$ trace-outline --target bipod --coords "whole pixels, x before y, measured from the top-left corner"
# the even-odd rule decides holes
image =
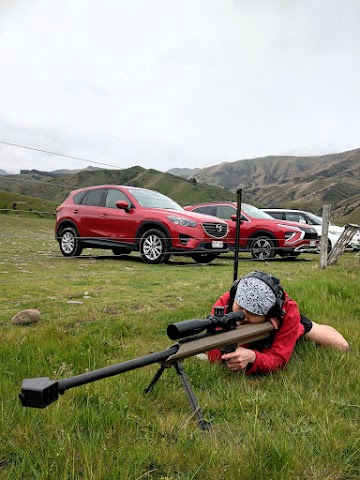
[[[199,426],[202,430],[209,430],[211,427],[211,423],[205,420],[201,409],[197,401],[197,399],[193,391],[189,380],[182,365],[180,361],[175,361],[170,365],[175,368],[176,372],[179,376],[186,395],[188,399],[192,409],[197,419]],[[146,394],[150,392],[165,370],[165,369],[169,367],[162,364],[148,386],[145,390]]]

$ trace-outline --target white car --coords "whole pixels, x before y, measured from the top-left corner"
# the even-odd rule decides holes
[[[317,230],[319,237],[321,237],[322,231],[322,218],[310,212],[299,210],[271,208],[261,209],[273,217],[277,219],[285,220],[308,224],[312,226]],[[340,227],[329,222],[328,237],[328,251],[329,253],[344,230],[344,227]],[[360,243],[360,235],[358,231],[353,237],[346,250],[355,250]]]
[[[352,242],[351,240],[350,244],[353,248],[353,250],[358,251],[360,251],[360,229],[358,229],[357,232],[352,239]]]

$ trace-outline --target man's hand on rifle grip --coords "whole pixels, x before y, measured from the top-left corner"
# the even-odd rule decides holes
[[[231,353],[226,353],[221,356],[221,359],[227,363],[228,368],[232,371],[246,370],[247,366],[254,363],[256,359],[256,355],[255,351],[247,348],[241,347],[237,347],[236,350]]]

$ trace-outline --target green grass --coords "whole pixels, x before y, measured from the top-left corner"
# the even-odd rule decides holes
[[[352,348],[346,353],[323,349],[304,341],[300,342],[287,368],[282,372],[262,377],[246,378],[217,365],[210,365],[195,358],[187,359],[184,366],[205,416],[212,424],[211,432],[203,432],[198,427],[174,369],[167,370],[148,396],[142,393],[159,366],[153,365],[68,390],[57,402],[42,410],[21,407],[18,397],[23,379],[42,376],[61,379],[168,348],[171,344],[166,335],[166,326],[171,322],[208,316],[213,303],[233,282],[233,257],[229,254],[218,258],[210,265],[199,265],[184,257],[173,257],[168,265],[146,265],[137,253],[125,258],[116,258],[101,250],[88,250],[78,259],[63,258],[53,237],[53,220],[0,215],[0,260],[0,479],[152,479],[173,480],[177,479],[310,480],[354,480],[360,477],[359,425],[360,391],[358,378],[360,298],[359,283],[360,259],[351,253],[344,254],[336,265],[320,270],[318,255],[302,255],[295,261],[253,262],[248,255],[240,254],[238,275],[259,268],[280,277],[287,290],[299,303],[302,311],[316,321],[336,326],[350,342]],[[12,325],[11,318],[25,308],[39,308],[41,321],[30,327]]]
[[[32,212],[28,214],[32,219],[35,215],[41,218],[50,216],[55,214],[55,210],[58,204],[58,203],[43,199],[20,194],[21,193],[9,192],[0,189],[0,215],[1,213],[0,222],[3,214],[12,215],[20,214],[24,217],[25,211]]]

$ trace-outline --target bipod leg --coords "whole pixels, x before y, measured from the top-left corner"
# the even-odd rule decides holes
[[[154,386],[159,379],[163,373],[166,367],[163,365],[161,365],[157,372],[144,392],[147,394]]]
[[[180,377],[182,384],[193,411],[197,418],[199,426],[203,430],[208,430],[211,428],[211,424],[204,419],[202,411],[198,403],[195,395],[193,391],[189,380],[187,376],[181,363],[179,362],[174,362],[173,366]]]

